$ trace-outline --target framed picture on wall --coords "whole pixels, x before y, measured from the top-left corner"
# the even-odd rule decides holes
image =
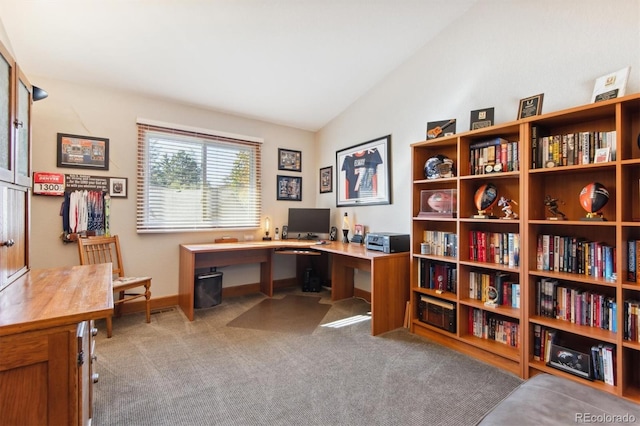
[[[390,146],[391,136],[387,135],[376,139],[336,151],[337,183],[336,195],[338,207],[345,206],[351,206],[385,204],[391,204],[390,184],[391,174]]]
[[[277,200],[302,201],[302,177],[294,176],[289,176],[277,175]]]
[[[286,149],[282,149],[278,148],[278,170],[284,170],[300,172],[301,170],[301,151],[290,150]]]
[[[82,168],[104,170],[108,170],[109,162],[109,139],[104,138],[57,133],[57,167]]]
[[[109,194],[111,197],[122,198],[127,198],[128,182],[128,178],[109,178]]]
[[[333,191],[333,166],[329,166],[320,169],[320,193],[329,193]]]

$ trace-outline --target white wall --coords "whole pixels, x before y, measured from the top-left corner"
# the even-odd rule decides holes
[[[410,233],[410,144],[426,139],[426,122],[457,118],[457,132],[469,130],[470,111],[495,106],[495,123],[502,123],[516,119],[520,99],[544,92],[543,113],[589,103],[596,77],[631,65],[631,74],[626,94],[640,92],[640,0],[609,1],[605,0],[542,0],[532,1],[480,0],[474,7],[330,123],[316,135],[318,166],[334,164],[336,150],[388,134],[392,134],[392,205],[341,209],[373,231]],[[319,194],[318,205],[322,207],[335,206],[335,195]],[[368,280],[366,276],[356,282],[359,287],[365,287]],[[425,25],[433,18],[425,17]]]
[[[136,234],[136,199],[135,195],[137,138],[136,118],[140,117],[154,120],[263,138],[263,212],[273,220],[272,228],[286,223],[288,207],[315,206],[317,171],[313,164],[314,138],[313,133],[267,123],[142,97],[132,94],[92,87],[87,87],[40,77],[30,77],[32,83],[47,90],[49,98],[33,104],[33,171],[128,177],[128,199],[111,199],[111,231],[120,235],[125,257],[125,265],[129,275],[151,275],[153,279],[152,297],[175,295],[178,291],[178,244],[187,243],[212,242],[214,237],[233,236],[243,239],[245,235],[251,235],[256,239],[262,239],[263,230],[194,233]],[[61,243],[62,223],[59,214],[62,197],[32,196],[31,268],[42,268],[78,264],[77,246]],[[56,140],[57,132],[110,138],[109,171],[56,168]],[[303,202],[276,201],[277,148],[302,150],[302,173],[285,173],[303,176]],[[224,268],[224,287],[259,282],[259,269],[257,265]],[[295,276],[295,265],[290,256],[276,258],[275,279]]]

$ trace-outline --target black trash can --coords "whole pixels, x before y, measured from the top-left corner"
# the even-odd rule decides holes
[[[222,272],[209,272],[196,275],[195,277],[194,290],[194,308],[199,309],[212,307],[221,303],[222,295]]]

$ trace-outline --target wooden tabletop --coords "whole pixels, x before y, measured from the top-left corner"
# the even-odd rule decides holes
[[[32,270],[0,291],[0,336],[33,330],[80,322],[86,320],[103,318],[112,314],[113,306],[112,279],[112,264],[101,264],[99,265],[75,266],[36,270]]]
[[[182,244],[181,248],[193,253],[204,252],[251,250],[268,249],[281,250],[294,249],[308,249],[368,259],[386,256],[406,256],[408,252],[388,254],[381,251],[371,250],[366,249],[365,245],[353,243],[345,243],[337,241],[327,241],[323,244],[313,240],[276,240],[272,241],[254,241],[227,243]]]

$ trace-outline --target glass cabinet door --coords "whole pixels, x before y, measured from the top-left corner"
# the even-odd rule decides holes
[[[12,144],[12,111],[13,87],[12,83],[13,61],[4,49],[0,49],[0,180],[11,182],[13,181]]]
[[[15,130],[15,183],[24,186],[30,186],[31,180],[31,154],[29,148],[31,146],[30,141],[31,136],[30,127],[31,90],[31,86],[25,76],[20,72],[18,73],[17,96]]]

